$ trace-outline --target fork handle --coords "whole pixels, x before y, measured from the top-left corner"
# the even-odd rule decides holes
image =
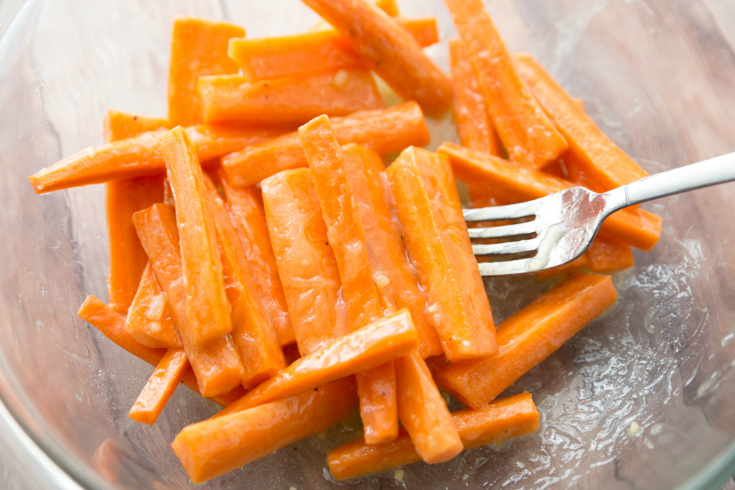
[[[622,208],[655,199],[675,194],[710,186],[735,180],[735,152],[724,155],[649,176],[637,181],[604,193],[609,213]]]

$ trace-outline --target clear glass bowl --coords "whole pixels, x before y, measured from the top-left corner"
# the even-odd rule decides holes
[[[0,129],[0,326],[0,396],[18,422],[47,454],[81,484],[94,488],[187,488],[191,485],[168,444],[183,426],[212,414],[217,408],[181,387],[153,428],[131,422],[126,415],[152,368],[118,348],[78,318],[75,311],[87,293],[106,298],[107,248],[102,186],[94,186],[35,197],[26,176],[78,149],[102,143],[101,120],[108,107],[148,114],[165,114],[168,43],[174,15],[194,15],[232,20],[245,26],[250,36],[281,34],[308,29],[318,19],[297,0],[255,1],[6,0],[0,3],[0,101],[4,113]],[[616,305],[508,391],[531,390],[542,414],[541,431],[504,447],[469,450],[445,465],[409,465],[401,481],[391,472],[344,485],[356,488],[432,488],[521,487],[656,488],[716,486],[735,470],[735,343],[730,343],[735,329],[735,260],[733,254],[735,187],[728,185],[657,201],[649,208],[665,217],[662,239],[651,254],[636,253],[636,267],[615,277],[621,300]],[[493,0],[487,5],[511,49],[531,51],[573,95],[581,98],[598,125],[652,173],[734,150],[735,5],[721,0]],[[324,454],[336,442],[354,437],[354,425],[344,424],[323,437],[302,441],[207,484],[204,488],[332,488]],[[530,278],[489,280],[487,284],[497,321],[509,315],[550,285]],[[408,16],[437,15],[443,40],[456,34],[441,0],[399,0]],[[430,123],[436,144],[456,138],[449,117]],[[427,50],[446,69],[446,44]],[[104,442],[110,467],[91,457]]]

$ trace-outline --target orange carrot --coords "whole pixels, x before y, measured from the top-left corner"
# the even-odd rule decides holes
[[[607,239],[603,237],[597,236],[586,253],[589,259],[591,270],[598,273],[611,273],[623,270],[634,266],[634,258],[632,252],[631,247],[620,243],[614,240]]]
[[[243,367],[231,337],[227,335],[204,345],[196,346],[188,336],[186,305],[187,301],[184,283],[184,275],[175,212],[169,205],[157,204],[148,209],[136,213],[133,219],[140,239],[161,287],[166,293],[182,343],[196,376],[202,395],[209,397],[227,393],[242,382],[243,374]]]
[[[101,183],[119,179],[159,174],[165,172],[165,163],[162,144],[165,132],[156,131],[142,134],[140,136],[106,144],[97,148],[87,148],[58,162],[52,166],[41,170],[28,178],[34,190],[38,194],[84,185]],[[267,127],[235,128],[200,125],[186,128],[187,133],[193,143],[201,162],[205,162],[229,153],[238,151],[249,145],[257,144],[273,138],[286,132],[287,128],[274,126]]]
[[[153,116],[141,115],[121,112],[111,108],[106,114],[103,122],[104,134],[104,139],[106,143],[134,137],[146,132],[169,129],[170,125],[166,118]]]
[[[177,436],[171,445],[193,483],[201,483],[243,466],[280,448],[314,434],[325,431],[342,420],[358,406],[354,379],[350,377],[292,397],[221,417],[210,419],[185,427]]]
[[[385,12],[388,15],[392,17],[397,17],[399,14],[398,6],[396,0],[370,0],[379,8]]]
[[[418,42],[391,17],[374,5],[362,0],[302,0],[310,7],[331,24],[344,36],[352,42],[353,49],[368,62],[368,66],[376,72],[398,94],[406,100],[416,100],[427,113],[437,115],[443,113],[451,104],[452,90],[450,80],[423,52]]]
[[[166,133],[163,143],[167,170],[175,203],[177,224],[179,229],[186,299],[186,334],[189,341],[195,345],[200,345],[219,338],[232,331],[230,309],[225,290],[220,257],[217,247],[216,231],[206,195],[201,168],[191,141],[180,126]]]
[[[421,291],[414,271],[408,262],[400,226],[389,205],[393,200],[387,181],[384,163],[378,154],[359,145],[349,144],[342,147],[345,167],[364,230],[370,267],[381,298],[391,304],[391,309],[408,308],[420,335],[420,352],[423,358],[442,354],[441,343],[426,313],[427,304],[426,295]]]
[[[512,59],[505,45],[483,5],[482,0],[445,0],[461,38],[467,50],[492,121],[512,161],[539,168],[543,167],[557,159],[568,147],[567,142],[524,85],[514,67]]]
[[[172,39],[168,86],[168,117],[172,125],[192,125],[201,122],[200,101],[197,92],[197,81],[200,76],[237,73],[239,68],[236,63],[227,56],[228,39],[245,36],[245,31],[240,27],[229,23],[208,21],[200,18],[178,18],[174,23]]]
[[[437,152],[449,156],[456,176],[461,181],[492,186],[493,193],[511,202],[521,202],[535,199],[570,188],[573,184],[548,174],[528,167],[517,165],[502,159],[470,150],[451,143],[442,143]],[[649,252],[659,239],[662,223],[660,217],[649,212],[638,209],[624,209],[613,214],[602,224],[600,235]]]
[[[360,68],[335,71],[324,72],[306,76],[290,76],[248,83],[245,77],[238,75],[224,75],[200,77],[197,88],[202,102],[202,111],[204,120],[209,123],[246,123],[250,122],[281,123],[302,123],[321,114],[327,114],[333,116],[345,116],[356,111],[384,108],[384,103],[373,78],[368,70]]]
[[[135,402],[129,413],[130,418],[138,422],[153,425],[178,385],[182,380],[186,370],[189,366],[188,360],[182,348],[173,350],[168,350],[159,363]]]
[[[432,17],[409,19],[403,19],[399,17],[396,19],[400,25],[405,28],[418,43],[422,47],[427,47],[435,44],[439,42],[439,36],[436,17]]]
[[[224,202],[210,177],[204,174],[204,181],[207,191],[209,204],[213,214],[222,261],[227,296],[232,309],[232,337],[244,366],[243,386],[249,390],[269,378],[286,366],[284,358],[275,332],[262,301],[261,296],[247,260],[245,250],[233,225]]]
[[[125,321],[125,328],[128,333],[139,342],[149,347],[158,348],[176,349],[182,346],[166,297],[155,276],[152,268],[148,262],[145,269],[136,294]]]
[[[236,228],[245,251],[248,262],[262,296],[262,300],[271,322],[275,329],[280,345],[285,346],[295,341],[292,325],[271,242],[263,208],[262,199],[258,190],[254,187],[241,189],[234,188],[220,171],[220,182],[228,203],[233,224]]]
[[[399,312],[369,324],[342,337],[329,342],[322,347],[304,356],[215,415],[217,417],[292,396],[344,377],[371,369],[410,352],[417,347],[418,337],[415,327],[407,310],[400,310]]]
[[[428,312],[433,321],[447,359],[454,361],[494,355],[497,351],[493,319],[488,300],[471,247],[451,169],[446,158],[424,150],[411,147],[404,151],[387,171],[394,192],[398,217],[403,228],[409,257],[418,270],[420,283],[427,293],[429,304]]]
[[[478,447],[489,444],[500,444],[510,439],[535,432],[539,427],[539,414],[530,394],[524,393],[495,401],[477,410],[466,409],[451,414],[465,449]],[[338,480],[343,480],[386,470],[420,461],[420,457],[406,430],[402,429],[397,439],[386,445],[367,445],[362,438],[334,449],[328,453],[328,463],[333,476]]]
[[[262,190],[269,233],[296,342],[300,353],[305,355],[319,348],[329,341],[340,337],[348,332],[347,316],[344,302],[341,296],[341,284],[338,267],[328,240],[326,227],[309,169],[296,169],[278,173],[262,182]]]
[[[618,298],[610,276],[590,274],[573,274],[501,324],[498,329],[499,354],[494,358],[469,361],[446,365],[435,373],[435,379],[439,387],[457,398],[468,407],[477,409],[497,396],[530,369],[550,355],[586,325],[602,313]]]
[[[347,117],[331,119],[339,144],[358,143],[383,155],[399,151],[410,145],[423,146],[429,144],[430,138],[423,114],[417,104],[412,101],[382,110],[356,112]],[[253,185],[270,176],[284,170],[308,166],[298,133],[294,132],[282,136],[265,143],[255,145],[222,158],[223,167],[234,186],[243,187]]]
[[[590,269],[590,262],[588,253],[585,253],[576,259],[568,263],[550,269],[544,270],[536,274],[535,276],[537,280],[545,280],[561,276],[573,272],[586,270]]]
[[[430,371],[419,354],[415,352],[395,360],[398,397],[398,416],[422,460],[430,464],[445,462],[459,454],[463,449],[463,445],[446,404],[433,381]]]

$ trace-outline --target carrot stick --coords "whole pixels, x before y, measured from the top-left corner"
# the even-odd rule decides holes
[[[183,349],[168,350],[159,363],[135,402],[129,413],[130,418],[138,422],[153,425],[177,387],[183,378],[186,370],[189,366],[188,360]]]
[[[573,274],[501,324],[498,329],[499,354],[494,358],[469,361],[446,365],[435,372],[434,377],[439,387],[457,398],[467,406],[476,409],[495,398],[530,369],[550,355],[586,325],[602,313],[618,298],[610,276],[591,274]]]
[[[557,159],[568,147],[567,142],[524,85],[514,67],[512,59],[504,43],[496,29],[481,0],[445,0],[461,38],[467,50],[492,121],[512,161],[538,168],[543,167]]]
[[[261,294],[263,303],[274,327],[281,346],[285,346],[295,341],[292,325],[270,238],[261,196],[255,187],[240,189],[234,188],[225,177],[221,171],[219,183],[222,187],[228,203],[232,221],[240,237],[241,243],[245,250],[247,261],[250,266]]]
[[[591,270],[598,273],[611,273],[623,270],[634,266],[634,258],[632,252],[631,247],[613,240],[597,236],[586,253],[589,259]]]
[[[399,312],[369,324],[342,337],[329,342],[322,347],[302,357],[248,393],[240,399],[214,416],[217,417],[292,396],[344,377],[371,369],[408,353],[417,347],[418,337],[415,327],[407,310],[400,310]]]
[[[432,324],[426,313],[427,303],[426,294],[418,287],[418,280],[408,260],[400,226],[389,204],[393,199],[387,180],[384,163],[378,154],[359,145],[349,144],[342,148],[345,168],[364,229],[370,268],[381,299],[389,301],[393,309],[408,308],[420,335],[420,352],[423,358],[442,354],[441,344]]]
[[[137,136],[146,132],[169,129],[170,125],[167,119],[162,117],[142,115],[122,112],[114,109],[109,109],[105,116],[103,124],[104,140],[107,143]]]
[[[338,338],[349,332],[344,301],[341,296],[341,282],[335,257],[328,240],[326,227],[309,169],[295,169],[279,173],[261,182],[267,223],[274,254],[298,349],[301,354],[305,355],[319,348],[332,339]]]
[[[347,117],[331,119],[339,144],[358,143],[383,155],[399,151],[410,145],[423,146],[429,143],[430,138],[423,114],[417,104],[412,101],[382,110],[356,112]],[[251,146],[241,151],[230,154],[222,159],[223,167],[234,186],[243,187],[254,185],[262,180],[283,170],[308,166],[298,133],[294,132],[282,136],[265,143]]]
[[[416,100],[426,112],[432,115],[440,115],[451,105],[452,90],[450,80],[423,52],[418,42],[391,17],[374,5],[362,0],[302,0],[306,4],[336,28],[340,33],[351,41],[353,49],[367,61],[369,67],[375,71],[399,95],[406,100]]]
[[[283,353],[278,342],[278,338],[262,301],[261,296],[247,260],[245,250],[233,225],[224,202],[210,177],[204,174],[204,181],[207,192],[209,204],[212,211],[222,260],[226,291],[232,311],[232,337],[244,366],[243,387],[251,389],[272,376],[286,366]]]
[[[197,81],[199,77],[207,75],[228,74],[238,73],[239,66],[226,55],[229,38],[245,37],[245,30],[238,26],[223,22],[215,22],[197,18],[178,18],[174,23],[172,39],[168,86],[168,116],[172,125],[193,125],[201,122],[200,102],[197,91]]]
[[[448,156],[458,180],[491,186],[495,194],[511,202],[521,202],[535,199],[570,188],[573,184],[548,174],[528,167],[517,165],[502,159],[470,150],[451,143],[443,143],[437,151]],[[625,209],[615,213],[603,222],[599,233],[603,236],[649,252],[659,239],[662,221],[660,217],[649,212],[638,209]]]
[[[201,483],[243,466],[280,448],[314,434],[325,431],[342,420],[354,410],[357,405],[356,386],[353,378],[345,378],[313,390],[307,391],[296,396],[221,417],[210,419],[185,427],[177,436],[171,445],[193,483]]]
[[[163,149],[164,132],[157,131],[145,133],[137,137],[114,142],[95,148],[87,148],[58,162],[52,166],[41,170],[28,178],[34,190],[38,194],[84,185],[101,183],[119,179],[159,174],[165,172],[165,163]],[[240,150],[247,146],[263,142],[286,132],[286,128],[278,126],[246,128],[232,128],[200,125],[186,128],[186,131],[193,143],[200,161],[205,162],[229,153]]]
[[[539,414],[529,393],[524,393],[495,401],[477,410],[466,409],[451,414],[465,449],[478,447],[489,444],[500,444],[510,439],[535,432],[539,426]],[[394,468],[421,461],[420,457],[406,430],[402,429],[398,437],[391,443],[379,446],[365,444],[363,437],[334,449],[328,453],[328,463],[333,476],[338,480],[353,478]]]
[[[427,293],[429,304],[428,312],[433,321],[445,354],[449,360],[454,361],[494,355],[497,351],[493,319],[488,300],[471,247],[451,169],[446,158],[424,150],[411,147],[404,151],[388,169],[387,173],[394,192],[398,217],[403,228],[409,257],[417,269],[420,283]]]
[[[321,114],[327,114],[333,116],[345,116],[356,111],[384,108],[384,103],[373,78],[369,71],[363,68],[352,68],[319,73],[308,76],[289,76],[248,83],[245,77],[238,75],[223,75],[200,77],[197,87],[202,104],[203,119],[209,123],[261,123],[302,123]]]
[[[392,17],[396,17],[399,16],[399,11],[398,6],[396,0],[368,0],[373,2],[376,6],[382,10],[388,15]]]
[[[168,177],[175,203],[177,224],[179,229],[186,299],[186,334],[189,341],[195,345],[200,345],[219,338],[232,331],[230,309],[225,290],[220,257],[217,247],[216,231],[206,195],[201,168],[191,141],[180,126],[166,133],[163,143]]]
[[[181,340],[197,379],[202,395],[209,397],[227,393],[242,382],[243,374],[243,367],[231,337],[227,335],[206,344],[197,346],[188,337],[186,306],[187,301],[184,283],[184,275],[175,212],[169,205],[157,204],[148,209],[136,213],[133,219],[140,238],[158,280],[168,299]]]
[[[151,266],[147,263],[134,300],[125,319],[125,328],[128,333],[139,342],[149,347],[156,348],[176,349],[182,347],[181,341],[176,330],[176,326],[164,293],[160,286]]]
[[[535,276],[537,280],[545,280],[565,275],[577,271],[590,270],[590,262],[588,253],[585,253],[576,259],[566,264],[539,272]]]

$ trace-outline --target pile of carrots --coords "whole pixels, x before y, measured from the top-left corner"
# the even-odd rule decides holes
[[[430,464],[447,461],[466,449],[536,432],[540,417],[529,393],[496,399],[504,391],[617,300],[609,273],[633,266],[632,246],[649,252],[660,236],[661,218],[638,208],[620,211],[607,220],[590,250],[574,262],[542,275],[566,277],[496,328],[462,214],[455,178],[467,183],[473,207],[528,201],[578,184],[603,192],[647,175],[593,123],[580,100],[574,99],[528,54],[510,55],[480,0],[446,0],[460,37],[449,41],[451,78],[441,71],[421,49],[438,41],[435,18],[404,19],[391,0],[302,0],[329,23],[311,32],[278,38],[248,39],[240,26],[191,18],[177,20],[173,27],[167,117],[140,116],[110,110],[104,122],[106,144],[83,151],[29,177],[37,194],[89,184],[106,183],[110,252],[109,305],[89,295],[78,314],[124,349],[156,367],[129,413],[133,420],[152,425],[180,382],[224,407],[217,415],[184,428],[171,444],[193,483],[205,482],[295,441],[330,428],[359,407],[365,435],[328,453],[329,468],[337,479],[350,478],[422,460]],[[421,148],[430,142],[423,114],[440,115],[452,107],[461,144],[443,143],[435,153]],[[374,76],[379,77],[406,102],[386,108]],[[451,414],[439,388],[457,398],[469,408]],[[385,156],[401,152],[386,169]]]

